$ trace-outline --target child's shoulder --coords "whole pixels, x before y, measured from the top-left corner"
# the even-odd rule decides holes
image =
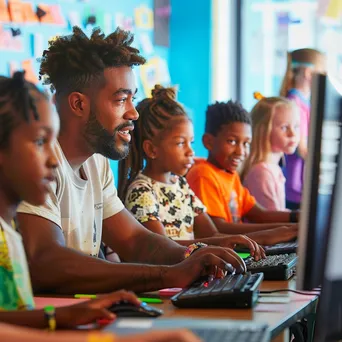
[[[278,178],[282,176],[283,174],[281,169],[279,165],[270,163],[263,162],[259,162],[261,163],[254,164],[250,169],[247,175],[246,176],[244,183],[251,179],[253,179],[257,177],[262,176],[262,178],[273,177]]]
[[[191,168],[189,171],[188,175],[193,175],[191,176],[200,175],[207,175],[214,174],[215,172],[215,167],[205,159],[199,158],[200,159],[196,159],[195,163]]]
[[[144,175],[140,172],[135,178],[129,186],[128,191],[133,190],[131,189],[144,188],[150,190],[154,189],[153,188],[154,180]]]

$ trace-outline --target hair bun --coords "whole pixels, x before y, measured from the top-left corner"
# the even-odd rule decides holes
[[[259,100],[261,100],[265,98],[265,96],[264,96],[259,92],[255,92],[253,93],[254,99],[261,101]]]
[[[176,98],[177,93],[177,89],[176,87],[172,87],[166,88],[160,85],[155,85],[155,86],[151,93],[153,99],[168,99],[175,100]]]
[[[13,83],[14,81],[16,85],[20,87],[24,87],[25,83],[25,71],[15,71],[12,77]]]

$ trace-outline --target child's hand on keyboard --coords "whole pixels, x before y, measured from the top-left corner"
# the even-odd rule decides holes
[[[297,237],[298,233],[298,224],[291,224],[293,225],[283,226],[279,227],[254,233],[254,234],[258,234],[258,242],[263,245],[272,245],[283,242],[287,242],[293,240]]]
[[[228,272],[244,273],[247,270],[244,262],[232,249],[210,246],[201,248],[179,264],[169,266],[163,278],[165,286],[180,287],[186,287],[191,284],[200,277],[205,275],[217,277],[223,277]]]
[[[264,249],[253,240],[248,237],[244,235],[232,235],[230,236],[221,236],[218,245],[222,247],[225,247],[233,249],[239,244],[240,245],[246,246],[249,248],[251,256],[256,260],[259,260],[265,258],[266,256]]]

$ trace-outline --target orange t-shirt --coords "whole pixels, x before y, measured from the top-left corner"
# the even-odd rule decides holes
[[[255,199],[246,188],[242,186],[239,175],[235,172],[233,173],[229,173],[222,169],[217,168],[217,167],[205,160],[198,160],[190,170],[187,175],[187,180],[191,188],[207,208],[207,211],[210,216],[223,218],[228,222],[233,223],[237,223],[241,222],[242,217],[248,213],[256,203]]]

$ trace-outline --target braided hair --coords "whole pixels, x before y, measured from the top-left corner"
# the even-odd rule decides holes
[[[132,33],[117,28],[116,31],[106,36],[102,33],[100,28],[94,29],[90,39],[79,27],[73,26],[73,34],[66,36],[60,36],[49,42],[49,48],[43,52],[39,74],[41,79],[45,85],[50,85],[52,91],[56,90],[56,100],[58,101],[58,94],[69,94],[70,92],[77,91],[81,92],[85,89],[96,89],[96,86],[104,85],[103,73],[106,68],[126,66],[132,67],[138,65],[144,64],[145,60],[139,53],[138,49],[131,47],[134,38]]]
[[[8,147],[10,137],[13,130],[23,120],[29,123],[32,118],[35,120],[39,120],[39,116],[35,104],[38,97],[40,95],[47,99],[47,95],[42,92],[33,84],[26,81],[24,76],[25,72],[15,72],[11,78],[0,76],[0,149]]]
[[[144,163],[146,156],[143,149],[143,141],[158,138],[166,129],[170,128],[170,120],[177,118],[188,118],[186,111],[180,103],[176,101],[176,96],[177,92],[176,88],[165,88],[160,85],[155,85],[151,98],[146,98],[139,103],[136,107],[139,114],[139,118],[135,123],[135,128],[132,134],[131,147],[130,152],[127,158],[119,161],[119,184],[118,189],[120,198],[124,200],[127,189],[129,185],[135,178],[139,171],[143,169]]]

